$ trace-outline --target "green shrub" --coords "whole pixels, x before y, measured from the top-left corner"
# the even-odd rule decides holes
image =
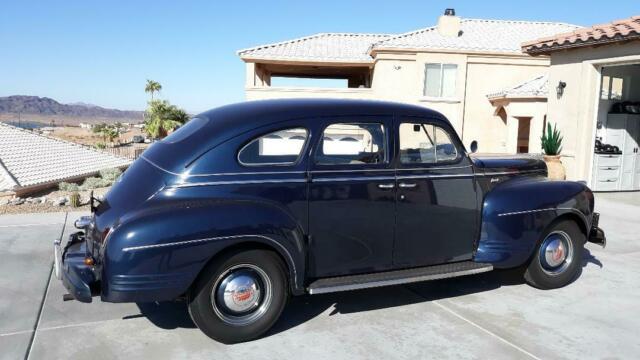
[[[78,188],[81,190],[90,190],[109,186],[113,183],[112,182],[101,178],[95,177],[88,177],[90,178],[86,178],[82,185]]]
[[[79,189],[79,188],[78,184],[73,183],[61,182],[58,185],[59,190],[64,191],[78,191]]]
[[[552,132],[551,124],[547,122],[547,131],[543,132],[543,136],[541,138],[541,146],[544,152],[544,154],[552,156],[555,155],[559,155],[562,150],[562,142],[563,138],[561,135],[559,130],[557,130],[555,124]]]
[[[99,172],[101,178],[108,181],[112,183],[122,174],[121,170],[117,168],[107,168],[109,169],[104,169]]]
[[[106,148],[106,144],[102,142],[99,142],[95,144],[95,147],[98,149],[104,149]]]

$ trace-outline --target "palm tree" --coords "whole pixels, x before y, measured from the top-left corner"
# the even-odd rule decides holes
[[[181,126],[184,122],[188,121],[188,114],[183,110],[176,107],[165,100],[155,100],[149,102],[150,105],[145,114],[145,131],[152,139],[160,139],[166,136],[172,131]]]
[[[154,93],[158,92],[162,89],[162,85],[158,82],[148,79],[145,88],[145,92],[151,94],[151,101],[153,101],[154,97]]]

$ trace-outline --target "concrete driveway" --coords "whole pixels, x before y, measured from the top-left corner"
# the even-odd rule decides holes
[[[62,302],[64,287],[52,277],[51,240],[73,231],[72,223],[79,214],[49,214],[0,216],[0,359],[117,358],[169,358],[274,359],[433,358],[555,359],[560,358],[636,358],[640,357],[640,239],[640,193],[621,194],[597,194],[596,204],[609,244],[605,250],[588,243],[581,277],[565,288],[551,291],[542,291],[531,288],[508,272],[495,272],[462,278],[335,294],[308,296],[293,299],[275,328],[264,338],[251,342],[229,346],[214,342],[199,332],[191,321],[183,303],[123,304]]]

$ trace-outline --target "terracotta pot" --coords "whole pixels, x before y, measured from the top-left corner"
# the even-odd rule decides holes
[[[544,155],[543,158],[548,170],[548,178],[552,180],[566,180],[566,172],[564,167],[560,159],[561,155],[555,155],[551,156],[547,155]]]

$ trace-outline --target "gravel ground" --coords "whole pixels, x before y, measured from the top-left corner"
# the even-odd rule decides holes
[[[72,192],[57,190],[49,191],[36,194],[29,197],[36,198],[40,198],[44,196],[48,199],[46,203],[31,203],[26,201],[20,205],[16,205],[6,204],[0,205],[0,215],[5,214],[43,213],[46,212],[77,211],[89,210],[89,197],[90,191],[80,191],[81,201],[82,206],[74,208],[69,205],[59,206],[60,205],[55,205],[50,201],[54,201],[61,197],[69,196]],[[94,189],[94,196],[102,196],[108,191],[110,187]],[[3,201],[0,198],[0,203]]]

